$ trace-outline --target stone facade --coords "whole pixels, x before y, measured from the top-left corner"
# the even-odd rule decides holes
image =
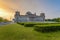
[[[20,15],[20,12],[18,11],[16,11],[14,17],[13,21],[16,22],[44,22],[45,20],[45,14],[43,13],[42,12],[40,16],[36,15],[36,13],[34,14],[30,13],[32,12],[27,12],[26,15]]]

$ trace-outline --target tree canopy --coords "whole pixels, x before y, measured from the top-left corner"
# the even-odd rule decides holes
[[[7,22],[9,20],[5,19],[2,19],[4,18],[0,17],[0,22]]]
[[[44,21],[51,21],[60,22],[60,18],[55,18],[51,19],[47,19]]]

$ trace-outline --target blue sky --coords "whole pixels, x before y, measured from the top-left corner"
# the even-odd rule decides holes
[[[1,0],[1,2],[2,2],[8,6],[10,6],[8,7],[15,10],[19,10],[21,14],[25,14],[27,11],[31,11],[33,13],[37,12],[35,13],[38,15],[40,15],[41,12],[44,12],[46,16],[46,18],[55,18],[60,17],[60,0]]]
[[[48,12],[46,15],[48,16],[49,14],[50,18],[53,18],[60,17],[60,0],[45,0],[46,6],[48,8],[45,8],[49,11]]]

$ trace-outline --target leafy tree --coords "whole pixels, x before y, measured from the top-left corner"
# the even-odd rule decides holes
[[[60,22],[60,18],[55,18],[51,19],[45,19],[45,21],[51,21]]]
[[[9,20],[5,19],[2,19],[4,18],[0,17],[0,22],[7,22]]]
[[[4,21],[3,20],[2,16],[1,18],[0,16],[0,22]]]

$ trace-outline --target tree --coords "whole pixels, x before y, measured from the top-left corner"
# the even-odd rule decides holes
[[[45,19],[45,21],[51,21],[60,22],[60,18],[55,18],[51,19]]]
[[[4,18],[0,17],[0,22],[8,22],[8,20],[6,19],[2,19]]]

